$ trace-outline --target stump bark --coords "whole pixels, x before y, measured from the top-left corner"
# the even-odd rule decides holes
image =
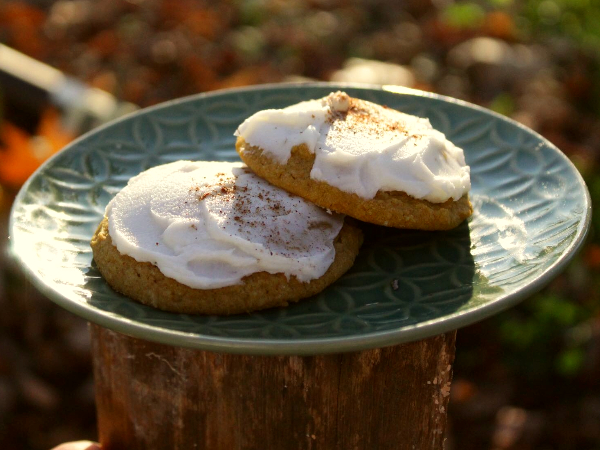
[[[91,329],[98,416],[99,438],[104,450],[205,449],[209,450],[260,449],[286,450],[291,449],[442,449],[443,445],[456,335],[455,331],[416,342],[383,348],[351,353],[310,356],[257,356],[226,354],[169,346],[126,336],[92,324]]]

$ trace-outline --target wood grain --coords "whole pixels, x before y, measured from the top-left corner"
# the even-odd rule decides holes
[[[224,354],[167,346],[122,335],[91,324],[98,414],[99,438],[104,450],[167,449],[328,449],[442,449],[443,445],[456,331],[421,341],[397,346],[353,353],[313,356],[251,356]]]

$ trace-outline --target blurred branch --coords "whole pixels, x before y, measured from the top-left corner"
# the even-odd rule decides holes
[[[119,101],[112,95],[99,89],[90,87],[73,78],[67,76],[58,70],[25,55],[0,43],[0,83],[4,88],[4,101],[16,110],[30,117],[38,117],[48,105],[54,105],[62,111],[64,128],[76,135],[93,128],[101,124],[137,109],[137,105]]]

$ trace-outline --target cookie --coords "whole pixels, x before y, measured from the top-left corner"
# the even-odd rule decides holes
[[[91,242],[95,262],[101,274],[112,288],[141,303],[164,310],[183,313],[229,315],[285,305],[316,294],[335,281],[352,266],[362,242],[362,232],[339,214],[330,214],[318,207],[269,184],[240,163],[181,162],[155,167],[134,178],[107,206],[106,214]]]
[[[321,99],[305,102],[280,110],[264,110],[247,119],[237,130],[236,149],[243,161],[258,175],[278,186],[325,208],[368,222],[391,227],[430,230],[442,230],[454,228],[473,213],[468,196],[470,185],[470,171],[465,162],[463,151],[447,140],[443,134],[432,128],[428,120],[412,116],[368,102],[352,98],[339,92]]]

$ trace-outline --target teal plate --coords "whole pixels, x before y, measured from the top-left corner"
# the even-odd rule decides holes
[[[55,303],[90,321],[122,333],[168,344],[222,352],[256,354],[312,354],[352,351],[401,343],[431,336],[481,320],[528,297],[559,273],[583,242],[591,217],[589,194],[581,176],[567,158],[547,140],[515,122],[481,108],[439,95],[392,87],[323,84],[273,85],[224,91],[194,96],[140,111],[87,134],[47,161],[26,183],[14,203],[10,227],[12,251],[34,284]],[[449,233],[408,231],[365,225],[365,243],[352,269],[321,294],[288,307],[228,317],[186,315],[163,312],[139,304],[111,290],[94,266],[89,242],[109,200],[128,182],[129,178],[150,167],[180,159],[236,161],[234,130],[244,119],[258,110],[283,107],[306,99],[321,97],[336,89],[345,89],[349,94],[430,119],[431,123],[464,151],[471,169],[473,217]]]

